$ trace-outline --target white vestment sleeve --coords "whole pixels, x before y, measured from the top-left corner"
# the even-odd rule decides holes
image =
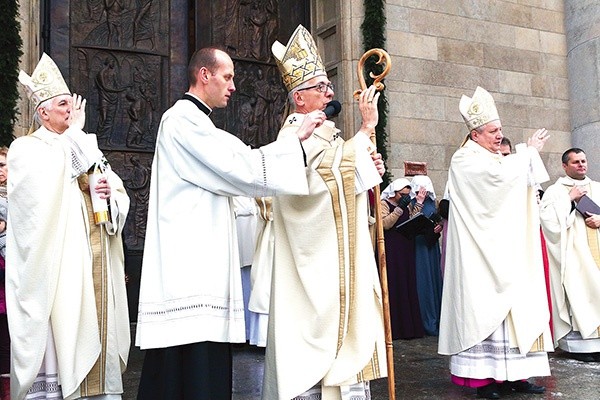
[[[356,169],[356,178],[355,180],[356,194],[364,192],[381,183],[382,181],[370,153],[376,149],[373,144],[365,134],[359,132],[354,136],[355,145],[356,161],[355,165]]]
[[[242,195],[252,197],[261,197],[282,194],[307,194],[308,190],[300,141],[297,137],[283,138],[258,149],[252,149],[230,133],[216,128],[205,114],[194,112],[185,112],[187,106],[176,109],[171,109],[164,115],[158,133],[164,136],[159,145],[177,147],[177,152],[169,151],[178,158],[172,160],[181,178],[215,194],[227,196]],[[195,107],[191,102],[189,107]]]
[[[111,190],[111,196],[109,200],[110,204],[110,217],[109,222],[105,225],[106,230],[109,235],[114,235],[123,230],[127,214],[129,210],[130,200],[127,194],[122,181],[118,175],[109,169],[106,173]]]
[[[519,155],[523,152],[527,152],[530,161],[529,165],[528,184],[529,186],[533,186],[549,181],[549,176],[537,149],[531,146],[528,146],[524,143],[520,143],[515,146],[516,151]]]

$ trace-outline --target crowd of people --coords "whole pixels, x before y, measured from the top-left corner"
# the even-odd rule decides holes
[[[373,85],[359,94],[360,129],[346,140],[324,111],[335,91],[310,33],[299,25],[285,45],[275,41],[272,51],[288,93],[287,113],[276,141],[255,150],[213,124],[209,116],[214,109],[226,107],[235,90],[233,61],[224,50],[203,47],[192,55],[188,68],[189,90],[161,117],[152,169],[135,345],[146,351],[137,399],[230,399],[232,394],[232,344],[246,342],[267,348],[262,396],[264,400],[370,400],[370,381],[387,375],[382,291],[370,228],[370,190],[381,182],[385,167],[369,138],[378,123],[378,93]],[[551,374],[547,354],[559,347],[580,361],[600,362],[600,207],[600,185],[588,178],[585,151],[573,147],[561,157],[565,174],[544,193],[539,189],[549,178],[539,154],[550,135],[539,128],[525,143],[514,146],[503,136],[501,121],[491,94],[479,86],[472,97],[462,96],[458,108],[469,132],[451,160],[446,187],[440,201],[427,174],[397,178],[382,193],[380,222],[384,229],[392,339],[410,339],[438,335],[438,353],[450,356],[451,381],[475,389],[479,398],[497,399],[510,392],[541,394],[546,390],[527,379]],[[23,71],[18,78],[27,90],[39,128],[0,150],[0,353],[0,394],[3,399],[69,399],[120,400],[130,345],[122,233],[130,202],[122,183],[98,147],[96,135],[84,133],[86,100],[70,91],[55,63],[45,53],[30,77]]]

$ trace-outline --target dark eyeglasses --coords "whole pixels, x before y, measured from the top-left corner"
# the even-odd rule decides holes
[[[334,92],[334,87],[333,83],[319,83],[319,84],[312,86],[304,88],[297,90],[300,91],[307,90],[316,88],[320,93],[326,93],[327,89],[329,89]]]

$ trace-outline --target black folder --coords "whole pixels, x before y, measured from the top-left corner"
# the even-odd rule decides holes
[[[581,213],[583,217],[587,218],[592,214],[600,215],[600,206],[597,204],[586,195],[583,195],[579,200],[576,205],[577,211]]]
[[[432,235],[435,224],[432,220],[421,213],[417,213],[411,218],[396,227],[395,229],[407,238],[412,239],[419,235]]]

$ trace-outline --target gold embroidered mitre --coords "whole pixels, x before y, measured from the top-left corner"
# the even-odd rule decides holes
[[[59,69],[53,60],[44,52],[39,62],[31,76],[27,75],[24,71],[21,70],[18,77],[19,81],[24,85],[27,91],[27,94],[35,110],[43,100],[44,101],[63,94],[71,94],[67,85]]]
[[[301,84],[316,76],[326,75],[325,67],[318,53],[316,45],[313,38],[307,29],[300,24],[293,33],[286,46],[277,41],[272,44],[272,52],[275,58],[287,90],[290,91]]]
[[[461,98],[459,105],[460,112],[469,130],[470,131],[495,120],[499,120],[499,116],[495,104],[494,99],[488,91],[478,86],[475,91],[472,98],[464,95]]]

